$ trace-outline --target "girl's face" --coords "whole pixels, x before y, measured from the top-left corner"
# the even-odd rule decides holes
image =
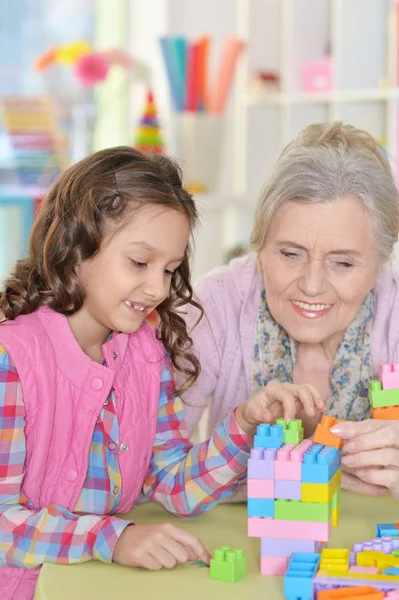
[[[84,322],[92,331],[103,328],[105,337],[110,330],[128,333],[137,331],[148,314],[168,297],[174,271],[178,268],[183,260],[189,239],[190,231],[188,219],[184,213],[163,206],[149,205],[136,212],[121,230],[104,241],[102,247],[97,255],[78,266],[77,274],[85,294],[85,301],[80,313],[86,312]]]

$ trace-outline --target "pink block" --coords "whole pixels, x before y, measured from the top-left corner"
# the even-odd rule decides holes
[[[368,567],[356,565],[354,565],[349,568],[349,572],[357,573],[374,574],[378,574],[380,570],[376,567]]]
[[[383,390],[394,389],[399,388],[399,363],[390,363],[388,364],[382,364],[380,367],[380,373],[382,386]]]
[[[297,481],[301,481],[301,466],[305,452],[309,450],[312,445],[312,440],[305,440],[297,446],[289,444],[284,446],[277,451],[277,457],[274,466],[274,476],[276,480]]]
[[[254,498],[275,499],[275,486],[273,480],[253,479],[248,479],[247,484],[247,492],[248,498]]]
[[[299,521],[277,520],[270,518],[248,517],[248,537],[270,537],[286,539],[293,539],[312,540],[321,542],[328,541],[332,531],[332,526],[331,519],[328,523],[324,522],[305,522]]]
[[[287,570],[288,566],[288,558],[280,557],[275,557],[261,556],[261,574],[266,575],[271,575],[284,576]]]

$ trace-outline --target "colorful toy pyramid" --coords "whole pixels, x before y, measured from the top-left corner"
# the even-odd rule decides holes
[[[275,425],[262,424],[258,428],[248,465],[248,536],[261,538],[261,573],[271,575],[285,575],[291,555],[296,552],[313,554],[320,552],[320,542],[328,542],[332,529],[339,523],[340,509],[340,500],[339,496],[341,479],[340,456],[341,441],[328,430],[336,421],[331,417],[323,417],[315,432],[313,440],[303,440],[303,429],[301,420],[293,420],[287,424],[284,419],[278,419]]]
[[[162,138],[160,131],[161,129],[158,121],[156,108],[152,91],[148,90],[144,111],[139,123],[135,139],[134,146],[139,150],[146,153],[163,153],[164,149]]]

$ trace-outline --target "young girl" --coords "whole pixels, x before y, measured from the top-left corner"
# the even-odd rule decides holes
[[[198,559],[208,562],[210,556],[198,537],[172,525],[141,526],[110,515],[130,510],[142,489],[146,495],[177,515],[188,516],[207,510],[233,493],[245,474],[249,448],[256,425],[282,415],[291,418],[303,405],[310,414],[323,409],[316,392],[311,387],[272,383],[224,420],[208,441],[194,447],[188,442],[183,425],[183,406],[174,389],[172,368],[185,372],[188,385],[199,375],[199,362],[190,349],[190,341],[179,311],[187,303],[193,304],[189,265],[189,237],[198,215],[192,198],[182,187],[179,170],[167,157],[147,157],[127,146],[100,151],[67,170],[47,194],[31,234],[29,257],[18,262],[2,293],[0,307],[7,320],[0,326],[0,565],[0,598],[32,599],[39,566],[45,562],[68,564],[94,559],[155,570]],[[161,324],[158,337],[144,319],[157,307]]]

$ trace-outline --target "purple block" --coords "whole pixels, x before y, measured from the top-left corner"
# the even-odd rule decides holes
[[[295,540],[275,538],[261,538],[261,556],[278,557],[290,557],[292,553],[296,552],[311,553],[316,553],[320,551],[320,543],[309,540]]]
[[[399,581],[380,581],[367,579],[366,574],[364,579],[357,579],[341,578],[320,576],[316,576],[313,580],[313,598],[316,598],[319,591],[344,587],[371,586],[377,589],[385,592],[396,589],[399,589]]]
[[[281,480],[275,480],[275,499],[301,500],[301,481]]]
[[[248,461],[247,468],[247,477],[250,479],[263,479],[274,480],[274,462],[278,451],[274,448],[266,449],[256,447],[256,448],[251,449],[251,456]]]
[[[385,554],[389,554],[398,549],[399,547],[399,539],[392,538],[391,536],[385,535],[379,538],[375,538],[372,540],[366,540],[363,542],[353,544],[353,552],[355,555],[359,552],[363,551],[372,550],[384,552]]]

